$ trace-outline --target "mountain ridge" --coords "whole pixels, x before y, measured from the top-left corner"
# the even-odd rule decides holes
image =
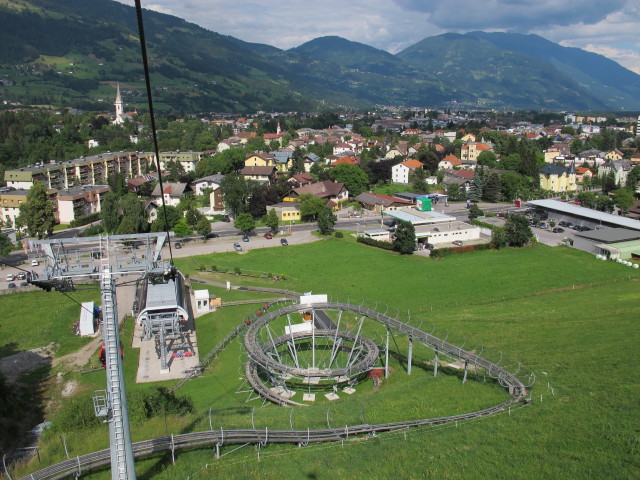
[[[469,107],[565,110],[601,110],[640,109],[640,77],[609,59],[593,53],[558,45],[539,36],[478,32],[428,37],[396,54],[336,36],[320,37],[287,50],[223,35],[170,15],[148,10],[143,11],[155,103],[160,111],[195,112],[213,111],[226,112],[312,110],[324,105],[366,107],[381,105],[435,107],[453,103]],[[110,0],[5,0],[0,6],[0,21],[5,26],[0,33],[0,94],[5,99],[28,104],[83,108],[100,111],[113,96],[113,81],[126,85],[125,97],[133,108],[146,109],[135,8]]]

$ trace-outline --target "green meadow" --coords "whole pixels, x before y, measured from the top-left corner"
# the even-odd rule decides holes
[[[360,245],[349,239],[330,239],[304,245],[254,250],[242,255],[227,253],[175,260],[179,270],[190,276],[241,285],[256,285],[329,294],[332,300],[349,301],[380,310],[493,360],[519,374],[525,383],[535,380],[530,395],[532,403],[498,415],[469,422],[297,448],[293,446],[222,447],[223,458],[214,459],[211,448],[178,453],[175,466],[163,456],[137,462],[138,479],[409,478],[636,478],[640,467],[640,434],[637,428],[639,400],[637,353],[640,337],[637,321],[640,316],[640,277],[635,270],[564,247],[537,247],[468,253],[435,260],[414,256],[402,256]],[[496,405],[508,397],[501,387],[481,374],[462,385],[459,372],[443,366],[437,378],[432,375],[433,351],[414,347],[414,367],[410,377],[406,373],[407,340],[396,336],[390,377],[376,388],[369,379],[357,385],[355,394],[331,403],[321,398],[310,407],[283,408],[253,400],[242,378],[245,358],[240,337],[230,343],[201,378],[188,381],[176,394],[193,400],[194,414],[158,416],[144,422],[131,421],[133,440],[206,429],[241,428],[256,428],[314,428],[383,422],[457,414]],[[255,312],[256,305],[222,308],[195,320],[201,355],[212,348],[225,334]],[[65,433],[71,456],[109,446],[106,425],[98,423]],[[126,381],[129,396],[154,386],[134,384],[138,353],[131,348],[132,319],[122,329]],[[75,397],[88,403],[92,390],[104,387],[104,371],[64,374],[79,383]],[[201,265],[284,274],[288,280],[276,281],[197,270]],[[41,466],[65,458],[58,432],[42,439]],[[229,301],[250,298],[269,298],[267,294],[196,285]],[[52,401],[45,414],[54,423],[65,414],[65,401]],[[380,342],[383,333],[374,325],[367,325],[362,332]],[[35,459],[16,470],[14,478],[39,468]],[[11,323],[4,320],[0,326],[3,341]],[[111,478],[106,470],[85,477]],[[52,398],[61,387],[58,383],[50,385]]]

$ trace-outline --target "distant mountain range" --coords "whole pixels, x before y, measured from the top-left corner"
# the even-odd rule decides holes
[[[211,111],[240,113],[258,110],[303,111],[318,109],[321,105],[435,107],[457,102],[460,106],[583,111],[601,110],[640,110],[640,76],[601,55],[561,46],[534,35],[475,32],[464,34],[447,34],[427,38],[395,55],[338,37],[321,37],[289,50],[244,41],[212,32],[172,16],[146,10],[144,16],[155,103],[157,110],[190,113]],[[25,103],[110,111],[117,81],[131,109],[145,110],[146,102],[135,9],[110,0],[4,0],[0,5],[0,99]]]

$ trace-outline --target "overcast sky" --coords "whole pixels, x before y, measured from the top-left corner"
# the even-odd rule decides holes
[[[640,74],[640,0],[261,0],[141,0],[143,7],[179,17],[221,34],[230,35],[245,41],[266,44],[285,49],[297,46],[317,37],[335,35],[395,53],[427,37],[449,32],[462,33],[475,30],[492,31],[506,31],[525,34],[533,33],[564,46],[576,47],[604,55]],[[129,5],[134,5],[134,0],[117,0]]]

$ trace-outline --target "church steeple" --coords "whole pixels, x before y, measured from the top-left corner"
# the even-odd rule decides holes
[[[123,107],[123,103],[120,92],[119,83],[118,81],[117,85],[117,89],[116,96],[114,103],[115,109],[115,119],[114,123],[121,123],[123,120],[123,114],[124,112]]]

